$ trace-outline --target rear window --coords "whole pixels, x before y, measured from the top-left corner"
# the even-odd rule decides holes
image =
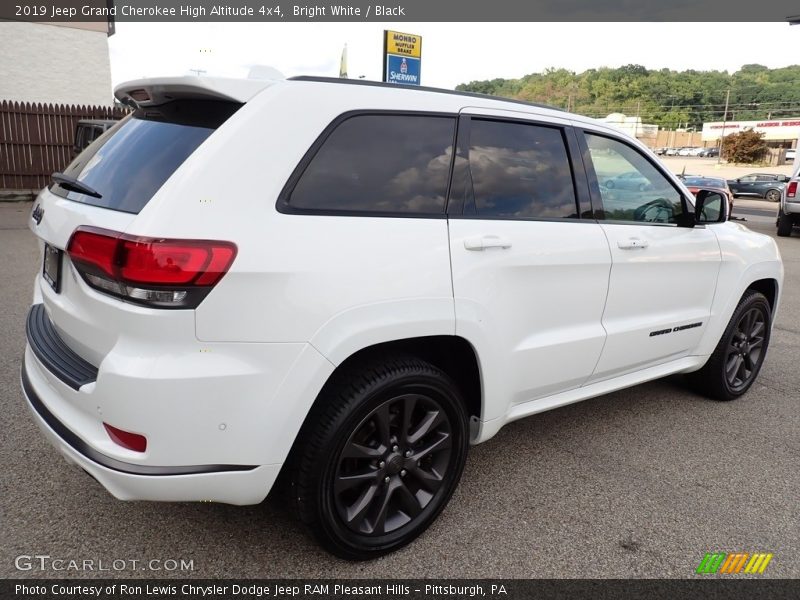
[[[138,213],[172,174],[208,137],[220,125],[242,106],[238,103],[206,100],[181,100],[154,107],[140,108],[100,137],[74,160],[63,172],[100,193],[100,198],[65,189],[54,182],[50,188],[53,193],[74,201],[129,213]]]
[[[444,210],[456,121],[454,117],[420,115],[367,114],[350,117],[341,122],[326,139],[300,176],[288,200],[289,208],[303,211],[334,212],[353,214],[373,213],[404,214],[443,214]]]

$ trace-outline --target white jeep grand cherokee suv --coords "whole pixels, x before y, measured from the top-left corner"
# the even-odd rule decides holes
[[[30,223],[44,254],[28,319],[22,386],[34,419],[58,450],[121,499],[258,504],[283,472],[292,506],[325,548],[345,558],[370,558],[399,548],[423,532],[445,506],[460,478],[468,446],[490,439],[509,421],[675,373],[687,373],[700,391],[725,401],[746,393],[763,365],[784,274],[774,240],[727,220],[727,201],[711,191],[693,196],[642,144],[596,121],[540,106],[467,94],[315,78],[269,81],[186,78],[136,80],[116,88],[116,96],[136,109],[97,140],[39,194]],[[612,185],[633,171],[639,186]]]

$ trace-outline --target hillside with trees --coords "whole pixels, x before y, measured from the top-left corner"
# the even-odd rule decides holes
[[[730,90],[727,120],[758,120],[800,116],[800,65],[774,69],[755,64],[745,65],[732,75],[725,71],[677,71],[666,69],[650,70],[640,65],[631,64],[616,68],[599,68],[577,73],[564,69],[548,69],[542,73],[530,74],[518,79],[497,79],[461,84],[455,89],[510,97],[552,105],[595,118],[601,118],[615,111],[631,116],[639,115],[645,123],[653,123],[665,128],[701,128],[704,121],[722,121],[724,115],[726,92]]]

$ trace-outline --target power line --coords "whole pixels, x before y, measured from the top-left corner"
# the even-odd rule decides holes
[[[757,114],[770,113],[775,114],[791,112],[800,112],[800,104],[793,106],[789,106],[782,108],[769,108],[765,109],[749,108],[738,108],[734,106],[729,107],[728,112],[732,112],[744,114]],[[626,114],[636,112],[636,106],[618,106],[614,107],[582,106],[573,103],[571,111],[584,110],[599,113],[607,114],[616,112]],[[640,115],[664,115],[664,116],[684,114],[687,111],[675,110],[668,110],[660,111],[652,109],[648,107],[644,107],[640,112]],[[690,111],[690,114],[695,114],[712,115],[716,114],[723,115],[727,111],[721,110],[700,110]]]

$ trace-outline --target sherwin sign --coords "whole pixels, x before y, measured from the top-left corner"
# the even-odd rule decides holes
[[[409,85],[420,85],[421,73],[421,36],[413,34],[384,30],[384,82]]]

